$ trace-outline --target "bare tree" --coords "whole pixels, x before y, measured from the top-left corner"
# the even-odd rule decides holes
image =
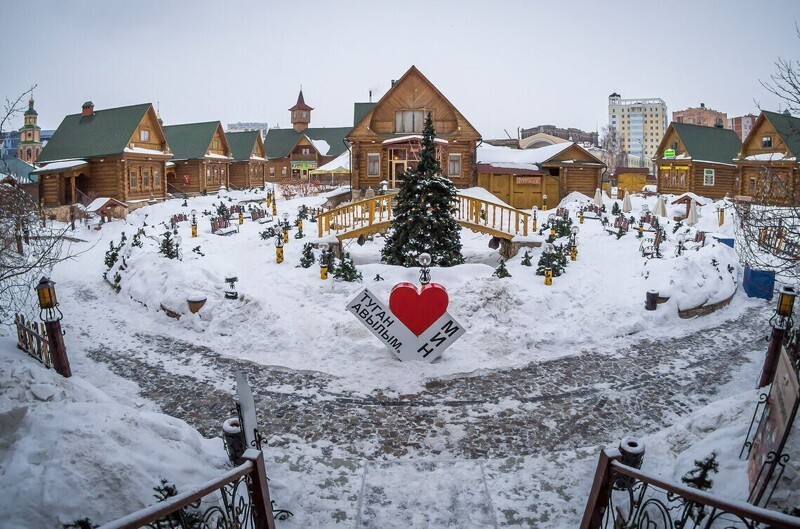
[[[14,177],[0,184],[0,323],[12,322],[14,313],[20,312],[30,315],[34,312],[34,289],[41,276],[49,274],[55,264],[69,257],[63,250],[64,235],[67,227],[55,228],[45,222],[34,199],[19,185]],[[4,109],[0,117],[0,132],[11,122],[13,118],[24,110],[27,96],[33,91],[35,85],[14,100],[6,98]],[[6,161],[0,162],[0,173],[9,173]]]
[[[617,172],[617,168],[625,166],[626,154],[621,148],[621,139],[619,133],[614,126],[606,126],[602,128],[602,134],[600,146],[604,152],[603,156],[603,160],[606,164],[609,173],[614,174]]]
[[[734,206],[737,217],[736,230],[736,242],[740,259],[749,268],[773,271],[782,280],[795,283],[800,279],[800,183],[793,181],[790,172],[776,164],[770,155],[760,168],[756,184],[750,191],[750,196],[744,200],[735,200]],[[780,58],[775,63],[776,71],[768,81],[761,81],[762,86],[786,103],[786,114],[800,113],[800,61]],[[786,116],[783,133],[786,137],[787,150],[789,144],[797,145],[800,140],[800,120]],[[800,28],[796,26],[797,35],[800,39]],[[796,157],[798,153],[791,153]]]

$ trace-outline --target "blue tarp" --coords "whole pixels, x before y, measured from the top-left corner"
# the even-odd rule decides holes
[[[748,297],[754,297],[769,300],[773,298],[774,285],[775,281],[775,273],[771,271],[761,270],[753,270],[745,266],[744,273],[743,288]]]

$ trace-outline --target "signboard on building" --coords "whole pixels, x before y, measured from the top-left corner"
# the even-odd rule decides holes
[[[675,158],[675,156],[676,154],[674,149],[666,149],[664,152],[664,158]]]
[[[530,176],[522,177],[518,176],[516,179],[516,184],[521,185],[541,185],[542,179],[541,181],[541,176]]]
[[[292,161],[291,166],[292,170],[312,170],[317,168],[317,162],[313,161]]]

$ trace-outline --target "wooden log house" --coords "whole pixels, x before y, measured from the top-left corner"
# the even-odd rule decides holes
[[[656,151],[655,162],[657,166],[657,188],[659,193],[680,194],[690,192],[707,198],[720,199],[727,194],[734,194],[737,171],[735,160],[742,144],[735,132],[728,129],[673,122],[669,126]]]
[[[265,181],[266,167],[267,160],[262,139],[259,131],[248,131],[244,132],[227,132],[226,137],[230,147],[233,160],[230,165],[229,178],[229,185],[240,188],[249,188],[263,185]]]
[[[267,171],[265,178],[268,182],[275,182],[286,179],[301,181],[311,179],[312,171],[333,160],[346,150],[345,136],[352,129],[348,127],[310,127],[312,108],[306,104],[301,89],[296,104],[289,110],[293,129],[270,128],[263,143],[268,160],[266,165]]]
[[[736,162],[738,170],[738,183],[736,189],[736,194],[754,202],[796,206],[800,203],[800,146],[800,119],[785,113],[762,111],[750,132],[743,142],[741,152]]]
[[[400,185],[400,175],[417,164],[425,117],[431,112],[437,143],[437,154],[445,176],[451,179],[456,187],[468,187],[474,184],[476,144],[481,140],[481,135],[457,109],[416,67],[412,66],[387,92],[377,103],[356,104],[354,115],[356,121],[352,130],[347,136],[352,152],[351,165],[353,190],[379,189],[381,181],[386,181],[390,190]]]
[[[514,149],[509,147],[483,146],[477,149],[477,185],[486,189],[505,202],[516,208],[529,209],[534,206],[554,208],[564,196],[572,192],[579,192],[591,198],[600,184],[600,180],[605,164],[578,144],[571,142],[563,142],[543,147],[527,149]],[[544,196],[548,196],[545,204]]]
[[[50,140],[40,153],[37,161],[44,167],[34,172],[39,175],[39,193],[42,204],[49,209],[78,203],[88,204],[95,197],[109,197],[128,203],[164,198],[167,192],[165,176],[166,162],[172,155],[154,109],[150,103],[95,111],[92,102],[85,102],[81,113],[66,116]]]
[[[184,193],[188,194],[215,193],[222,187],[228,187],[231,159],[231,151],[225,134],[219,121],[165,126],[163,129],[174,156],[173,165],[166,174],[170,193]]]

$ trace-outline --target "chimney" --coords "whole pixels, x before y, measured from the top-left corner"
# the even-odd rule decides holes
[[[82,110],[81,115],[84,116],[90,116],[94,114],[94,104],[90,101],[86,101],[82,106]]]
[[[369,90],[369,101],[371,104],[372,100],[372,90]]]
[[[392,79],[391,82],[391,86],[393,87],[395,85],[396,81],[397,80]]]
[[[703,108],[705,108],[705,104],[701,102],[700,105],[701,110]]]

